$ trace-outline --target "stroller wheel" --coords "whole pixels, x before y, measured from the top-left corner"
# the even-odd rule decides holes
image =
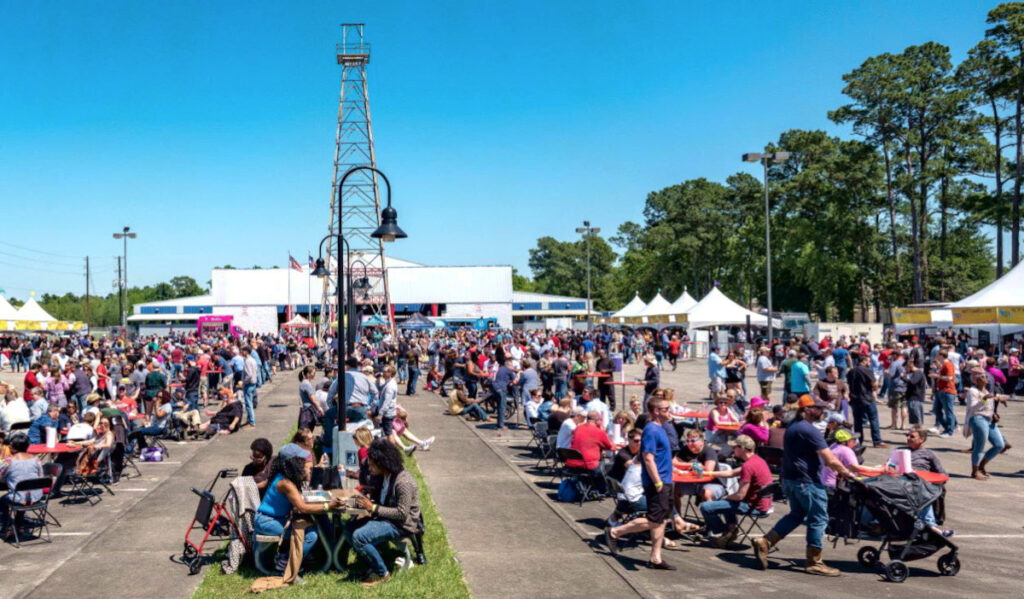
[[[197,555],[195,548],[190,544],[186,542],[184,545],[183,554],[183,559],[187,561]]]
[[[877,566],[879,561],[879,552],[875,547],[869,546],[865,546],[860,549],[857,554],[857,559],[860,565],[866,568],[871,569]]]
[[[899,560],[891,561],[886,567],[885,572],[886,577],[889,581],[894,582],[901,583],[905,581],[909,574],[909,568],[905,563]]]
[[[938,566],[940,574],[947,576],[953,576],[957,575],[960,569],[960,561],[955,553],[948,553],[941,556],[938,560]]]
[[[189,571],[190,575],[195,575],[199,573],[201,569],[202,563],[200,558],[196,557],[196,558],[192,560],[189,564]]]

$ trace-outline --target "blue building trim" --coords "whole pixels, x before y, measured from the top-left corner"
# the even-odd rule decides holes
[[[528,310],[542,310],[543,302],[524,302],[513,304],[513,310],[521,311]]]
[[[212,306],[183,306],[183,314],[212,314]]]
[[[142,314],[174,314],[178,313],[177,306],[141,306],[139,313]]]

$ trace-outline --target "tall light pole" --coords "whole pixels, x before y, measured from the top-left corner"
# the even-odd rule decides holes
[[[129,238],[133,239],[137,238],[137,234],[130,231],[130,227],[124,226],[122,233],[113,233],[113,238],[118,239],[123,239],[123,256],[122,260],[123,266],[123,277],[121,280],[121,293],[123,293],[124,299],[123,309],[121,311],[121,320],[122,334],[125,334],[128,301],[127,296],[127,241]]]
[[[767,314],[767,338],[768,346],[772,347],[773,326],[772,280],[771,269],[770,213],[768,178],[768,172],[769,162],[782,163],[790,157],[790,152],[773,152],[769,153],[747,153],[742,156],[743,162],[761,162],[763,166],[763,176],[765,223],[765,230],[766,284]]]
[[[339,257],[337,267],[336,292],[338,308],[338,328],[339,350],[337,354],[337,421],[341,430],[345,429],[347,405],[345,372],[344,368],[346,358],[353,354],[356,329],[353,290],[351,275],[351,252],[347,241],[342,234],[342,214],[339,208],[337,232],[327,235],[321,240],[317,259],[311,276],[328,277],[329,273],[323,257],[323,243],[333,236],[338,239]],[[373,167],[360,165],[346,171],[337,185],[337,205],[342,207],[342,193],[346,179],[354,172],[362,170],[372,171],[381,176],[387,186],[387,204],[380,214],[380,225],[370,236],[388,243],[408,236],[397,224],[397,211],[392,207],[390,182],[384,173]],[[347,294],[347,306],[342,310],[342,285],[344,281]],[[324,430],[330,430],[337,423],[324,420]],[[344,341],[341,340],[343,318],[347,320]],[[361,287],[368,286],[368,282],[364,276],[360,281]]]
[[[590,238],[592,235],[600,232],[600,228],[590,226],[589,220],[583,220],[583,227],[577,227],[576,232],[585,235],[586,248],[587,254],[587,331],[590,332],[592,324],[591,311],[592,302],[591,297],[591,263]]]

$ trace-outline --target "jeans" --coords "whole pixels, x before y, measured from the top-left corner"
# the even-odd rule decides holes
[[[177,381],[178,376],[183,370],[183,364],[177,363],[171,363],[171,371],[170,376],[171,382]]]
[[[504,390],[497,391],[498,399],[497,422],[497,426],[499,429],[505,426],[504,413],[506,405],[508,401],[508,392]]]
[[[992,423],[990,419],[980,415],[974,415],[969,422],[972,432],[972,466],[978,466],[983,460],[987,462],[998,456],[1005,446],[1005,442],[997,425]],[[984,452],[986,443],[991,443],[991,447]]]
[[[954,408],[955,397],[954,394],[943,392],[935,392],[934,396],[936,400],[936,427],[941,429],[942,434],[953,434],[957,426],[957,420]]]
[[[166,429],[164,428],[153,426],[148,426],[135,429],[132,433],[129,434],[128,439],[137,441],[137,448],[141,450],[147,448],[146,436],[160,436],[166,433]]]
[[[289,541],[292,531],[291,527],[285,528],[284,523],[277,519],[263,513],[257,512],[253,520],[253,526],[256,534],[272,536],[282,536],[280,548],[282,553],[289,545]],[[303,556],[307,557],[318,539],[317,530],[315,526],[310,526],[305,529],[305,533],[303,541]]]
[[[562,379],[557,379],[557,377],[554,381],[554,388],[553,395],[554,399],[559,400],[565,397],[567,388],[567,382],[564,378]]]
[[[408,378],[408,370],[407,366],[408,360],[405,358],[398,358],[397,363],[397,382],[401,383],[405,382]]]
[[[347,422],[360,422],[368,418],[367,410],[365,406],[347,406],[345,416]]]
[[[466,390],[468,398],[476,399],[478,390],[478,381],[474,378],[466,378],[465,381]]]
[[[188,392],[185,398],[188,405],[188,410],[198,410],[199,394],[198,392]]]
[[[853,411],[855,432],[861,435],[861,439],[863,440],[864,421],[867,420],[871,430],[872,442],[876,445],[882,442],[880,430],[876,403],[872,401],[859,401],[851,404]]]
[[[909,421],[911,425],[923,425],[924,423],[923,402],[916,400],[907,400],[906,404],[908,409]]]
[[[469,404],[463,408],[460,415],[473,416],[480,420],[485,420],[489,417],[486,411],[478,404]]]
[[[751,506],[745,502],[722,500],[706,501],[700,504],[700,509],[709,530],[714,534],[722,534],[728,529],[734,527],[737,523],[737,514],[746,514],[752,511]]]
[[[254,405],[255,397],[255,391],[256,387],[255,383],[249,383],[243,385],[244,402],[244,406],[247,418],[247,424],[255,426]]]
[[[408,381],[408,385],[406,391],[406,395],[414,395],[416,392],[418,380],[420,373],[420,369],[414,366],[409,366],[408,371],[409,375]]]
[[[807,525],[806,542],[807,546],[821,549],[826,526],[828,521],[827,505],[828,501],[825,487],[819,483],[809,483],[786,479],[782,479],[782,488],[790,507],[790,512],[781,518],[772,529],[781,537],[785,537],[802,524]]]
[[[400,538],[403,532],[389,521],[377,520],[351,519],[346,523],[344,531],[345,538],[358,555],[366,561],[372,571],[379,576],[384,576],[388,574],[388,569],[375,545]]]

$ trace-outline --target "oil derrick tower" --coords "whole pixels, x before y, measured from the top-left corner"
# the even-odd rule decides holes
[[[363,24],[342,24],[342,43],[337,45],[336,60],[342,68],[328,230],[330,234],[326,259],[331,275],[325,281],[320,314],[322,331],[337,319],[339,331],[343,330],[343,319],[338,317],[340,307],[335,304],[336,264],[342,264],[352,274],[356,319],[368,317],[388,322],[392,321],[390,297],[385,271],[383,242],[370,236],[380,225],[380,202],[378,176],[373,171],[359,170],[347,177],[339,198],[338,188],[345,173],[357,166],[376,167],[376,160],[366,70],[370,57],[370,46],[364,41]],[[335,236],[339,226],[349,249],[348,257]]]

